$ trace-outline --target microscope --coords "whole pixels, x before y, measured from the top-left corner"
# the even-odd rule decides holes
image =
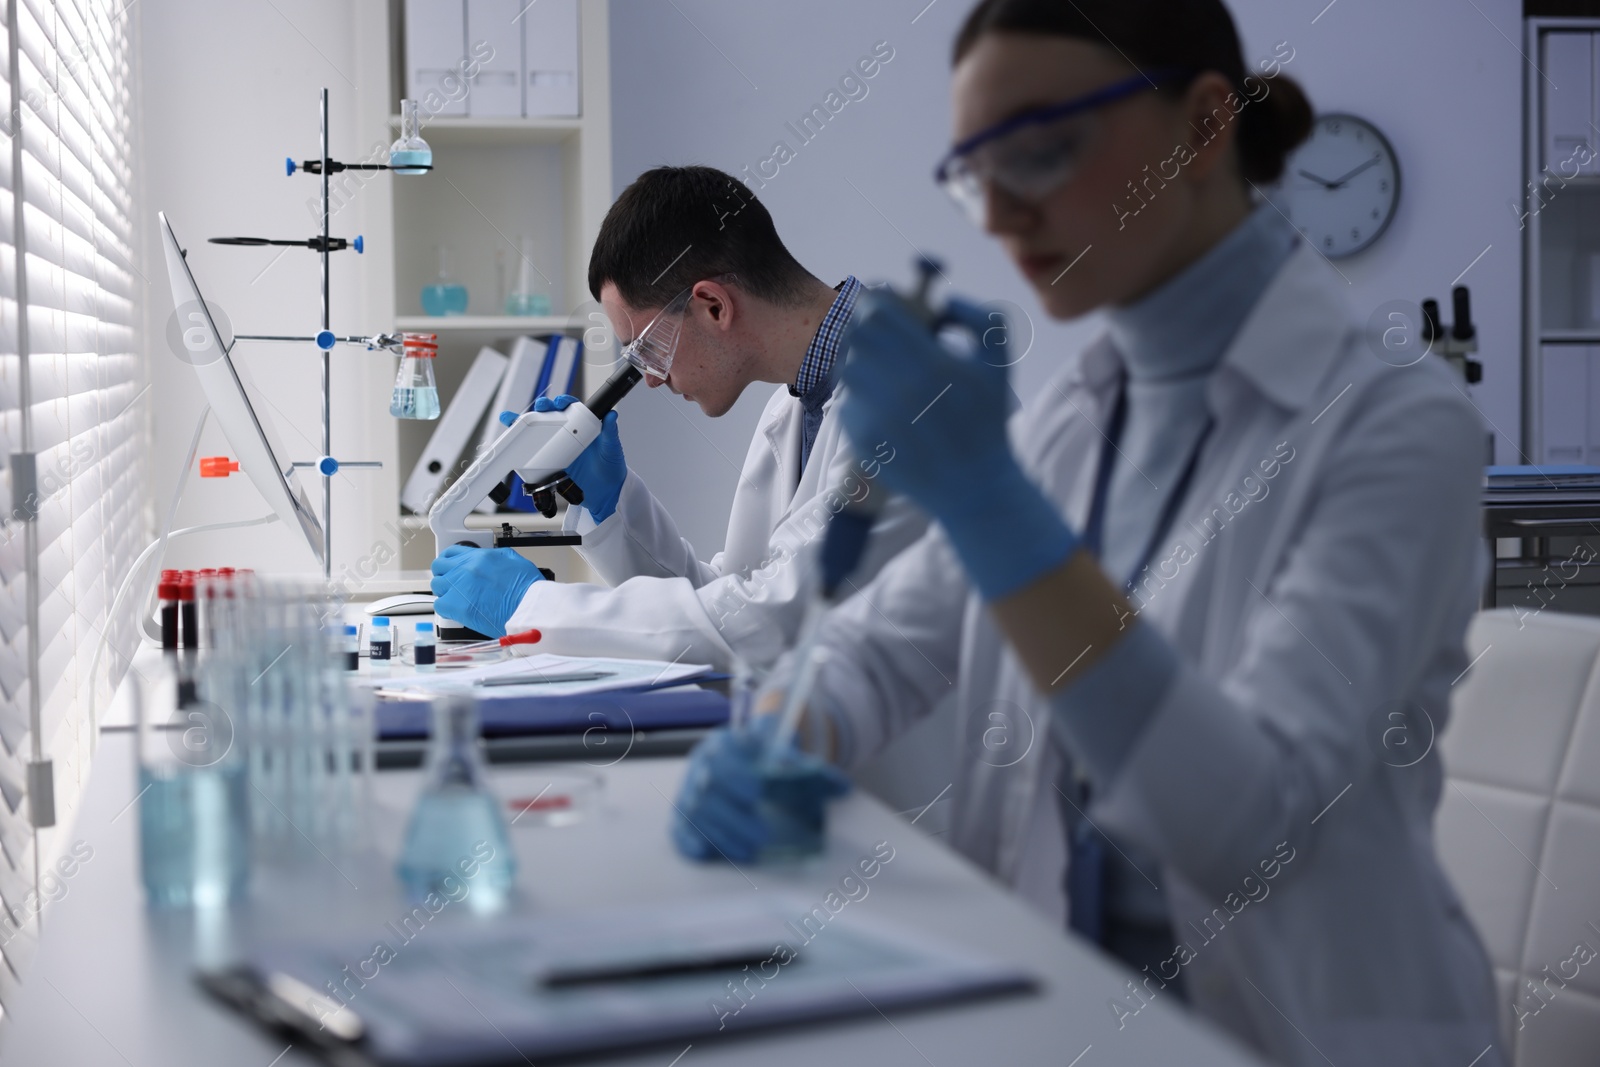
[[[549,532],[524,533],[504,523],[499,531],[467,529],[467,518],[487,495],[502,503],[509,490],[504,486],[509,472],[517,473],[541,514],[548,518],[555,516],[557,494],[575,506],[582,503],[582,493],[565,471],[600,434],[605,417],[642,377],[640,370],[628,363],[602,385],[586,403],[572,403],[564,411],[524,412],[476,457],[468,470],[443,493],[429,511],[429,525],[436,539],[436,555],[456,544],[490,548],[579,544],[576,534]]]
[[[1478,350],[1476,331],[1471,319],[1469,290],[1464,286],[1456,286],[1452,292],[1454,322],[1447,329],[1440,323],[1438,302],[1432,298],[1422,302],[1422,339],[1428,350],[1436,350],[1461,374],[1467,384],[1478,384],[1482,379],[1482,363],[1471,358]]]

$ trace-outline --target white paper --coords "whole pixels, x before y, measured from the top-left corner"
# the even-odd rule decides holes
[[[681,684],[712,672],[710,665],[657,661],[565,656],[542,653],[493,662],[483,666],[421,674],[359,675],[355,684],[375,689],[402,692],[429,692],[441,689],[468,687],[483,696],[576,695]],[[605,671],[606,677],[582,681],[517,684],[477,685],[483,679],[526,676],[532,678]]]

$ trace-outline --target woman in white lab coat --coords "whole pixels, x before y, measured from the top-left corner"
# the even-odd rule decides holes
[[[1134,968],[1136,982],[1107,991],[1108,1008],[1125,1026],[1150,1000],[1179,998],[1279,1064],[1501,1064],[1489,961],[1435,855],[1431,823],[1443,776],[1431,734],[1444,728],[1481,570],[1476,511],[1484,445],[1479,419],[1440,359],[1395,369],[1369,349],[1330,265],[1253,191],[1274,179],[1311,124],[1308,102],[1282,71],[1292,46],[1247,67],[1221,0],[983,0],[957,39],[954,81],[955,145],[939,177],[1012,256],[1054,318],[1105,310],[1108,334],[1062,366],[1008,427],[1004,362],[954,357],[891,299],[865,297],[853,328],[842,418],[852,439],[889,441],[897,451],[881,478],[937,518],[938,525],[827,621],[824,662],[810,706],[830,725],[833,758],[857,765],[958,689],[960,755],[950,844]],[[697,836],[734,858],[761,841],[725,744],[707,744],[686,780],[678,842],[693,854]]]

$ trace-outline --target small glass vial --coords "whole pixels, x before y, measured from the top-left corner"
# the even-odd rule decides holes
[[[372,621],[369,636],[369,666],[374,672],[387,671],[391,663],[392,647],[392,634],[389,617],[377,616]]]
[[[434,624],[430,622],[420,622],[415,625],[414,666],[418,671],[427,672],[435,671],[436,666],[436,645]]]
[[[391,397],[390,414],[397,419],[432,420],[439,418],[441,411],[433,363],[437,353],[436,335],[406,334],[403,341],[403,353]]]
[[[347,670],[354,671],[359,670],[359,628],[355,625],[345,625],[343,629],[343,637],[342,654],[344,665]]]
[[[401,122],[400,136],[391,145],[388,162],[394,173],[401,175],[415,175],[427,173],[432,163],[432,149],[420,135],[420,118],[417,100],[401,100],[400,114]]]

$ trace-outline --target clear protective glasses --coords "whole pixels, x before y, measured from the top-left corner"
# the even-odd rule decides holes
[[[1189,76],[1190,72],[1174,69],[1145,71],[1069,101],[1024,111],[977,133],[954,145],[935,170],[934,179],[977,224],[984,219],[986,189],[991,183],[1012,198],[1034,205],[1074,177],[1100,124],[1100,107]]]
[[[633,340],[622,347],[620,356],[643,373],[658,380],[665,380],[671,368],[681,333],[682,324],[692,298],[694,285],[689,285],[658,312]],[[726,274],[708,280],[724,283],[733,280],[736,275]]]

